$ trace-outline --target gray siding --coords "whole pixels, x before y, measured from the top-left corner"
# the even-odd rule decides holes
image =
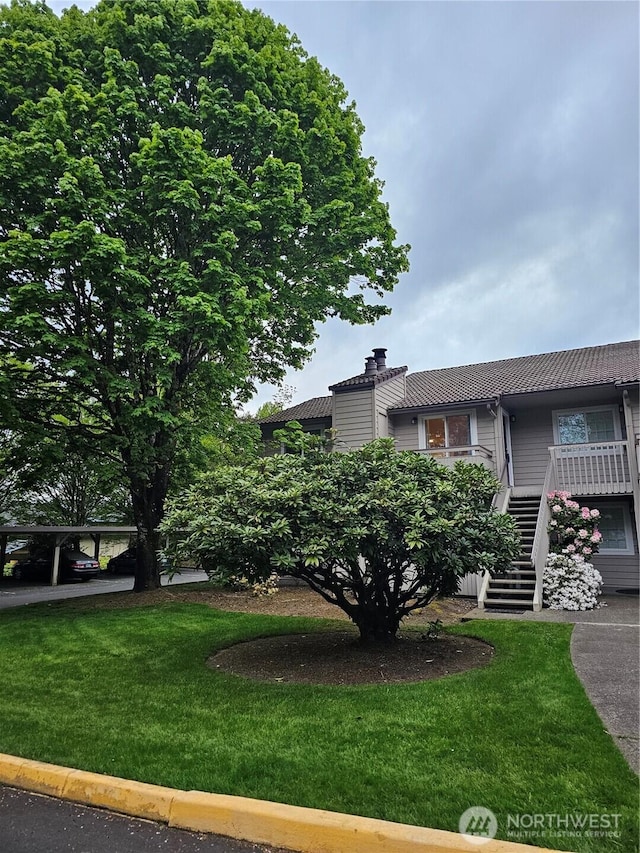
[[[601,573],[604,587],[613,589],[638,588],[640,584],[640,572],[637,552],[635,555],[607,555],[599,554],[593,557],[593,566]]]
[[[413,415],[401,413],[392,415],[395,443],[397,451],[410,450],[417,450],[419,447],[419,423],[412,424],[411,422]]]
[[[640,584],[640,564],[638,554],[638,544],[634,521],[632,500],[617,497],[611,501],[606,501],[601,498],[595,499],[580,499],[580,503],[587,505],[591,508],[596,507],[601,509],[606,508],[607,503],[626,503],[631,513],[631,528],[634,554],[596,554],[592,560],[594,566],[602,575],[604,587],[610,589],[638,588]]]
[[[541,493],[550,456],[548,449],[553,444],[552,407],[521,409],[517,412],[516,421],[511,423],[511,431],[514,477],[514,486],[519,487],[529,487]]]
[[[613,405],[618,406],[621,402],[621,398],[608,396],[592,400],[582,398],[565,402],[559,401],[553,404],[539,405],[535,407],[519,408],[515,409],[515,422],[511,422],[512,449],[514,473],[514,485],[518,488],[528,488],[539,493],[544,483],[547,466],[550,458],[548,448],[554,444],[553,423],[553,411],[596,405]]]
[[[341,451],[358,448],[363,444],[374,439],[373,408],[373,390],[364,390],[334,394],[334,406],[333,427],[337,432],[335,449]]]
[[[495,463],[496,455],[496,420],[490,412],[484,407],[476,407],[477,435],[477,443],[482,446],[488,449],[492,455],[492,459]]]
[[[389,407],[396,403],[404,397],[406,392],[406,387],[405,376],[401,375],[382,383],[374,389],[375,398],[376,420],[376,437],[394,437],[394,425],[392,417],[388,416],[387,411]]]
[[[640,435],[640,401],[639,399],[640,395],[637,389],[631,389],[629,392],[629,400],[632,416],[634,437],[637,439]]]

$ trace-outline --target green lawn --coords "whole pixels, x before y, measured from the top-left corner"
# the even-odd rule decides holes
[[[210,670],[204,662],[214,649],[255,636],[307,630],[327,625],[318,621],[215,611],[201,605],[178,604],[117,610],[83,610],[77,603],[40,605],[0,612],[0,751],[60,764],[181,788],[230,793],[458,831],[458,816],[472,804],[492,808],[504,825],[508,813],[620,813],[621,839],[536,838],[532,843],[576,851],[631,851],[637,849],[637,780],[607,735],[573,671],[569,654],[570,625],[482,620],[455,629],[487,640],[497,648],[490,667],[432,682],[398,686],[323,687],[254,683]]]

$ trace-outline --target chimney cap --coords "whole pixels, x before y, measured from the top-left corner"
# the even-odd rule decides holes
[[[365,361],[365,367],[364,376],[371,376],[377,374],[378,370],[378,362],[374,356],[368,356]]]
[[[386,356],[387,348],[373,348],[374,358],[376,362],[378,371],[386,370]]]

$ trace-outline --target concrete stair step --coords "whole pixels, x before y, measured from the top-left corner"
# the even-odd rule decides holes
[[[485,601],[485,606],[489,605],[489,607],[500,607],[520,609],[526,609],[533,610],[533,602],[505,599],[499,599],[489,599]]]
[[[516,591],[508,589],[500,589],[487,593],[486,601],[494,600],[496,598],[505,600],[510,598],[517,602],[528,601],[533,601],[533,596],[532,591],[528,590]]]

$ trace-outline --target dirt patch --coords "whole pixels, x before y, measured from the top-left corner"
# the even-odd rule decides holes
[[[247,592],[233,592],[211,586],[190,589],[189,583],[139,593],[127,592],[107,593],[86,598],[68,599],[58,605],[52,602],[52,607],[63,606],[65,610],[91,610],[128,608],[159,605],[179,602],[201,604],[222,610],[260,614],[325,618],[349,622],[347,615],[336,606],[331,605],[306,586],[284,587],[273,596],[257,597]],[[444,625],[457,623],[476,606],[475,601],[458,598],[443,598],[435,601],[426,607],[412,613],[405,621],[406,626],[421,626],[440,619]]]
[[[392,644],[361,645],[355,632],[339,631],[269,637],[241,643],[220,651],[211,657],[207,663],[212,668],[255,680],[280,683],[323,684],[339,685],[414,682],[433,679],[487,665],[492,659],[494,648],[480,640],[465,636],[441,635],[436,639],[425,639],[417,630],[402,635]]]
[[[266,638],[238,644],[220,652],[209,660],[209,665],[244,677],[274,682],[329,684],[356,684],[414,682],[441,677],[488,664],[493,654],[492,647],[476,639],[442,634],[435,641],[421,638],[431,624],[439,620],[444,626],[458,623],[476,606],[475,601],[459,598],[442,598],[413,613],[405,619],[397,642],[386,646],[365,647],[359,644],[357,632],[350,624],[346,614],[306,586],[284,586],[275,595],[258,597],[249,592],[234,592],[207,585],[176,585],[140,593],[126,592],[110,593],[52,603],[50,607],[62,607],[66,610],[89,611],[107,609],[125,609],[174,603],[201,604],[220,610],[286,616],[316,617],[345,623],[344,629]]]

